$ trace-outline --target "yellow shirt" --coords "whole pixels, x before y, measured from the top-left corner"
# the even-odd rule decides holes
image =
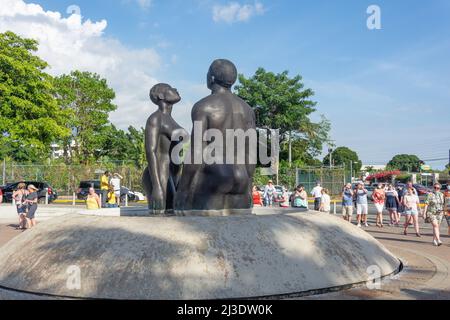
[[[109,190],[109,177],[105,175],[102,175],[101,178],[101,190]]]
[[[117,203],[116,202],[116,197],[114,192],[109,192],[107,196],[108,202],[108,203],[113,204]]]
[[[87,209],[90,210],[95,210],[99,209],[99,206],[97,201],[95,197],[92,197],[88,196],[88,198],[86,200]]]

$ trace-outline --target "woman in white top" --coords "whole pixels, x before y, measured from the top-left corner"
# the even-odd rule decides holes
[[[17,190],[13,192],[12,196],[15,202],[18,216],[19,216],[19,223],[18,230],[22,230],[27,228],[27,221],[26,217],[27,213],[26,198],[28,192],[26,189],[26,184],[24,183],[19,183],[17,187]]]
[[[113,177],[110,181],[110,185],[114,186],[113,187],[117,205],[120,206],[120,199],[121,193],[120,195],[121,187],[121,179],[123,179],[123,178],[120,174],[116,173],[114,173]]]
[[[421,237],[419,227],[419,219],[420,207],[419,209],[420,202],[419,197],[414,193],[413,188],[408,188],[407,193],[403,198],[403,204],[405,208],[405,215],[404,236],[408,235],[407,230],[409,226],[411,217],[413,222],[415,229],[417,237]]]
[[[329,191],[326,189],[322,189],[322,195],[320,209],[319,211],[327,213],[330,213],[331,211],[331,198],[329,195]]]

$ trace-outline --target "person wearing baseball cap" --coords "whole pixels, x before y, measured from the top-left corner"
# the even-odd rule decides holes
[[[28,207],[27,219],[29,227],[31,228],[35,226],[36,225],[35,216],[37,210],[38,204],[38,188],[36,188],[33,184],[29,184],[27,188],[29,193],[26,198],[26,203]]]

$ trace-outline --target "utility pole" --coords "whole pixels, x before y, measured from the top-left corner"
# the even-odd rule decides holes
[[[350,164],[350,171],[351,175],[349,176],[351,176],[350,183],[353,183],[353,161],[351,161]]]
[[[292,132],[289,132],[289,167],[292,167]]]
[[[332,157],[333,149],[331,148],[329,148],[329,158],[330,170],[331,170],[333,166]]]
[[[7,158],[3,159],[3,163],[2,178],[2,184],[5,185],[6,185],[6,159]]]

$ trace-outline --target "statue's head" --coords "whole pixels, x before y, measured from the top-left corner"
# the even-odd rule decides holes
[[[150,90],[150,97],[151,101],[157,105],[159,105],[159,103],[163,101],[172,104],[178,103],[181,99],[180,95],[176,89],[167,84],[161,83],[160,83],[156,85]]]
[[[237,80],[237,69],[235,65],[231,61],[224,59],[218,59],[213,62],[210,67],[208,72],[207,79],[207,85],[210,90],[214,84],[230,89]]]

